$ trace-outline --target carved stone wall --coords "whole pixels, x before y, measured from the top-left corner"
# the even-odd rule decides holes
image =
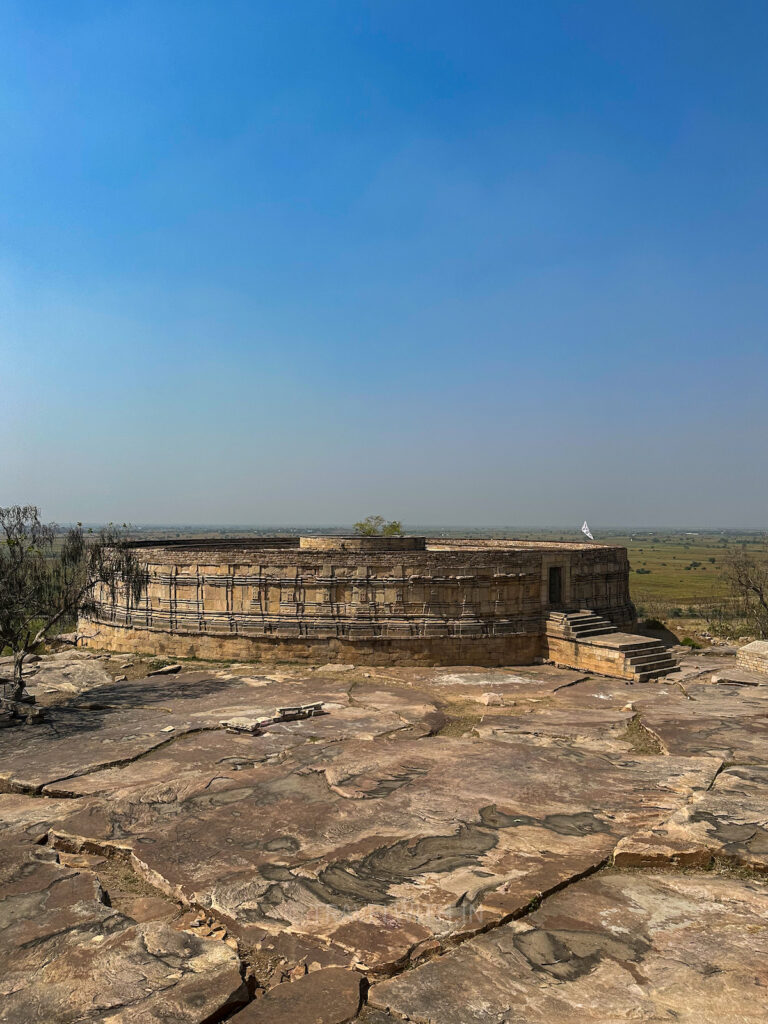
[[[97,594],[99,605],[95,623],[81,623],[81,633],[94,633],[93,624],[100,628],[92,646],[205,657],[364,661],[371,663],[521,664],[544,653],[544,619],[549,609],[548,569],[558,567],[564,580],[561,607],[591,608],[626,628],[634,618],[628,590],[628,565],[625,549],[583,544],[537,544],[507,541],[446,541],[421,538],[312,538],[289,540],[274,538],[228,542],[188,541],[135,545],[146,566],[148,585],[137,607],[121,597],[113,604],[107,591]]]

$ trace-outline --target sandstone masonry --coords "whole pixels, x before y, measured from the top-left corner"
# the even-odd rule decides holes
[[[627,549],[594,544],[427,538],[306,537],[298,539],[262,538],[227,541],[191,540],[134,544],[146,568],[148,584],[141,602],[135,606],[119,594],[114,603],[106,589],[99,593],[96,616],[79,623],[86,645],[126,652],[139,651],[175,656],[253,660],[355,661],[370,664],[525,664],[547,655],[546,623],[549,612],[591,609],[621,629],[632,628],[635,613],[629,595]]]

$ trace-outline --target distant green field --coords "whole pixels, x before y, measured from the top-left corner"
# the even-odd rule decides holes
[[[743,547],[757,555],[768,557],[768,541],[764,532],[640,531],[630,534],[615,531],[597,532],[596,540],[601,543],[621,545],[627,547],[630,563],[630,587],[633,600],[642,614],[657,616],[664,618],[672,614],[705,619],[709,610],[730,596],[722,574],[724,557],[728,551]],[[577,532],[547,531],[535,534],[543,539],[577,540],[582,538]]]
[[[735,541],[724,542],[714,535],[701,535],[682,538],[678,535],[662,535],[657,536],[615,538],[615,542],[627,546],[630,563],[630,587],[633,599],[639,607],[658,602],[684,608],[717,601],[728,596],[728,588],[722,577],[723,557]]]

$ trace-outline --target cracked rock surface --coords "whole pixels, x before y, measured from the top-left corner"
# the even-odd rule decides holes
[[[768,894],[763,886],[719,877],[605,873],[573,884],[525,919],[501,927],[432,962],[372,988],[368,1003],[420,1024],[506,1023],[557,1024],[570,1020],[601,1022],[680,1020],[712,1024],[728,1021],[758,1024],[768,1012]]]
[[[295,1022],[380,1024],[388,1019],[449,1024],[638,1020],[755,1021],[767,1019],[768,853],[768,686],[729,684],[727,665],[713,683],[712,657],[688,658],[680,671],[657,682],[634,684],[543,666],[505,670],[424,668],[194,666],[192,671],[112,681],[122,666],[70,653],[36,662],[31,688],[48,713],[45,723],[2,730],[0,752],[0,1022],[72,1021]],[[257,726],[255,733],[227,731],[229,721],[267,722],[277,707],[323,701],[323,715]],[[61,686],[62,665],[77,685]]]
[[[0,1022],[70,1022],[95,1020],[126,1024],[130,1022],[171,1020],[201,1024],[222,1007],[243,1005],[247,997],[236,952],[222,942],[208,942],[159,922],[138,923],[107,905],[96,873],[63,866],[54,850],[7,835],[0,843],[2,898],[0,902],[0,939],[3,951],[3,971],[1,983]]]

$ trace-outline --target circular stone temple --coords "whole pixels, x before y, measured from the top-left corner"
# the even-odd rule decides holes
[[[632,628],[635,612],[629,596],[627,552],[624,548],[594,544],[410,537],[311,536],[298,538],[199,539],[133,543],[147,574],[147,588],[136,606],[119,594],[114,602],[105,587],[96,594],[96,611],[77,625],[86,645],[116,651],[228,660],[355,662],[363,664],[502,665],[530,663],[546,654],[546,623],[550,612],[591,609],[621,629]]]

